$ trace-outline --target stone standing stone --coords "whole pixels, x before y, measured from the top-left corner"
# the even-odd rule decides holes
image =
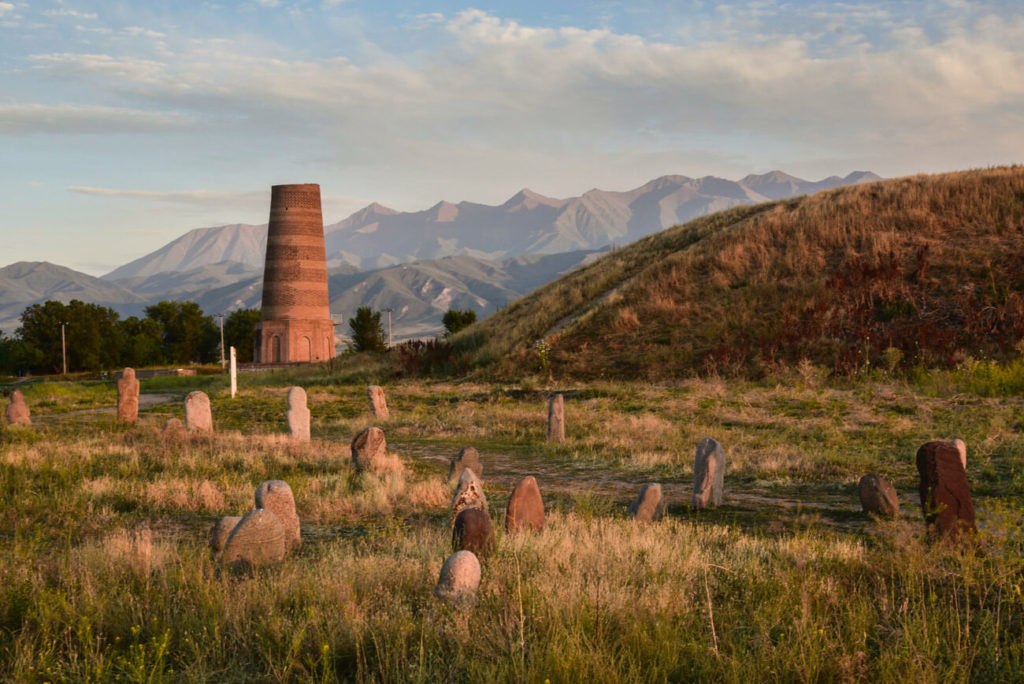
[[[209,545],[214,553],[218,553],[224,550],[227,541],[234,529],[242,519],[242,517],[236,516],[226,516],[219,519],[212,529]]]
[[[140,386],[133,368],[125,368],[122,373],[122,377],[117,382],[118,397],[117,402],[117,410],[118,422],[129,424],[136,424],[138,415]]]
[[[721,505],[723,500],[724,486],[725,454],[722,445],[713,438],[704,438],[697,447],[694,464],[694,477],[692,505],[696,510]]]
[[[261,508],[250,512],[241,519],[230,534],[221,557],[224,564],[236,563],[256,566],[282,561],[286,552],[286,538],[284,529],[279,519],[271,512]]]
[[[923,445],[917,452],[916,463],[920,478],[919,492],[922,509],[927,526],[943,537],[956,538],[966,533],[975,533],[975,514],[965,470],[958,449],[948,442],[933,441]]]
[[[507,506],[505,524],[507,534],[514,534],[523,530],[539,531],[543,529],[545,520],[544,506],[538,484],[534,476],[528,476],[517,484],[511,495]]]
[[[564,443],[565,437],[564,397],[560,393],[554,395],[551,399],[549,404],[548,421],[548,442]]]
[[[471,551],[480,558],[486,558],[493,549],[494,538],[492,522],[487,512],[479,508],[468,508],[461,511],[456,518],[453,529],[452,544],[454,551],[465,550]]]
[[[179,418],[170,418],[165,423],[163,430],[163,439],[180,439],[185,437],[187,433],[184,423]]]
[[[374,417],[381,420],[385,420],[389,418],[389,411],[386,402],[384,391],[381,386],[373,385],[368,387],[368,396]]]
[[[439,573],[439,579],[435,589],[435,596],[443,601],[453,603],[471,603],[475,601],[481,578],[481,566],[475,554],[467,550],[461,550],[454,553],[446,559]]]
[[[484,493],[481,481],[471,469],[464,469],[460,476],[456,490],[452,500],[450,521],[453,526],[457,517],[463,510],[471,508],[479,508],[486,512],[488,508],[486,497]]]
[[[284,529],[287,543],[290,550],[297,550],[301,545],[300,521],[297,515],[293,493],[288,484],[281,480],[268,480],[260,484],[255,493],[255,504],[257,509],[264,509],[273,513],[279,520]]]
[[[886,517],[896,517],[899,513],[899,503],[896,490],[889,482],[875,474],[866,474],[859,480],[858,492],[863,512]]]
[[[14,390],[11,394],[9,403],[5,410],[5,417],[8,423],[14,425],[14,424],[31,425],[30,410],[24,398],[23,393],[19,390]]]
[[[666,508],[666,501],[663,495],[661,485],[657,483],[648,483],[643,486],[638,496],[629,507],[628,512],[631,518],[640,522],[651,522],[660,518],[664,515]]]
[[[966,470],[967,460],[967,448],[965,442],[959,438],[952,440],[951,444],[957,449],[964,470]]]
[[[374,463],[384,458],[386,454],[386,442],[384,432],[378,427],[369,427],[357,434],[351,444],[351,451],[353,466],[358,470],[372,467]]]
[[[201,391],[193,391],[187,395],[185,403],[185,423],[186,427],[189,432],[212,432],[213,428],[210,401],[208,395]]]
[[[478,451],[473,447],[469,446],[461,449],[457,456],[451,460],[448,478],[449,482],[457,481],[463,471],[468,468],[474,472],[478,477],[482,478],[483,472],[483,468]]]
[[[307,406],[307,395],[303,387],[292,386],[287,393],[287,417],[291,438],[297,441],[310,441],[310,412]]]

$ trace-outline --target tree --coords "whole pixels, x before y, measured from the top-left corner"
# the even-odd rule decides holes
[[[209,363],[219,358],[219,331],[211,316],[205,316],[197,303],[189,301],[182,302],[165,300],[144,309],[147,317],[155,321],[161,328],[161,344],[163,357],[166,361],[174,363]]]
[[[59,372],[62,367],[61,323],[65,324],[68,369],[77,371],[115,368],[121,360],[123,339],[119,325],[119,315],[109,308],[74,300],[66,304],[52,300],[27,307],[22,314],[18,335],[22,342],[32,349],[29,353],[31,370]]]
[[[445,336],[448,337],[476,322],[477,319],[475,311],[471,309],[461,310],[450,308],[443,316],[442,321],[446,330]]]
[[[352,340],[350,347],[357,352],[370,352],[381,353],[386,351],[385,335],[381,322],[381,311],[374,312],[368,307],[359,307],[355,316],[348,321],[352,335]]]
[[[229,348],[233,345],[236,349],[236,357],[239,362],[252,362],[256,325],[261,321],[261,311],[257,309],[240,309],[230,313],[224,324],[225,347]]]
[[[150,317],[141,319],[131,316],[119,324],[124,342],[122,355],[119,365],[127,366],[135,368],[161,364],[164,360],[162,350],[162,331],[160,325]]]

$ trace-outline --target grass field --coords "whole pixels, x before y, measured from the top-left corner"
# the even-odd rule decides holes
[[[10,681],[336,681],[580,681],[695,680],[752,681],[1020,681],[1024,674],[1024,400],[1001,380],[1011,365],[900,379],[881,373],[855,381],[832,381],[812,366],[758,381],[695,379],[666,384],[594,383],[548,388],[538,379],[522,384],[400,382],[386,386],[393,418],[382,423],[394,460],[380,472],[358,475],[350,468],[349,440],[371,423],[364,378],[314,369],[243,375],[240,396],[231,400],[222,377],[144,379],[141,390],[173,399],[148,406],[134,429],[114,424],[114,384],[39,383],[25,392],[38,425],[0,432],[0,671]],[[477,446],[484,463],[484,484],[499,537],[495,554],[485,562],[479,600],[471,610],[440,604],[431,593],[449,549],[447,461],[466,445]],[[248,572],[222,571],[205,546],[215,520],[252,509],[254,489],[265,479],[285,479],[294,490],[303,533],[303,548],[279,565]],[[915,450],[922,441],[959,436],[968,443],[968,469],[985,553],[975,554],[925,542],[916,491]],[[688,508],[695,446],[706,435],[720,440],[727,451],[726,506],[698,513]],[[549,512],[542,534],[508,538],[500,532],[509,491],[526,474],[536,474]],[[196,387],[211,393],[217,435],[183,442],[163,440],[159,430],[168,416],[182,417],[182,396]],[[904,510],[896,521],[876,521],[860,513],[856,481],[872,470],[895,484]],[[314,441],[292,444],[285,435],[285,392],[297,381],[308,389]],[[635,525],[625,511],[643,483],[661,481],[670,502],[667,519],[648,526]],[[547,389],[565,390],[568,440],[559,446],[545,443]]]

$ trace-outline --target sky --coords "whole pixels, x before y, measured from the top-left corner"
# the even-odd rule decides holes
[[[0,0],[0,266],[19,261],[49,261],[99,276],[197,227],[267,222],[271,184],[319,182],[326,224],[336,222],[374,201],[404,212],[425,209],[442,200],[500,204],[524,187],[552,197],[576,196],[589,189],[628,190],[664,174],[731,178],[778,169],[811,180],[865,169],[890,177],[1024,162],[1024,3],[951,0],[894,2],[757,2],[524,0],[474,3],[376,0],[298,0],[123,2]]]

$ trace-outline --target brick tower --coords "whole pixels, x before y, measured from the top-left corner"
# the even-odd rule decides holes
[[[280,363],[321,361],[335,357],[334,330],[329,310],[324,236],[319,185],[315,184],[273,185],[268,231],[263,286],[261,320],[256,329],[255,349],[257,363]]]

